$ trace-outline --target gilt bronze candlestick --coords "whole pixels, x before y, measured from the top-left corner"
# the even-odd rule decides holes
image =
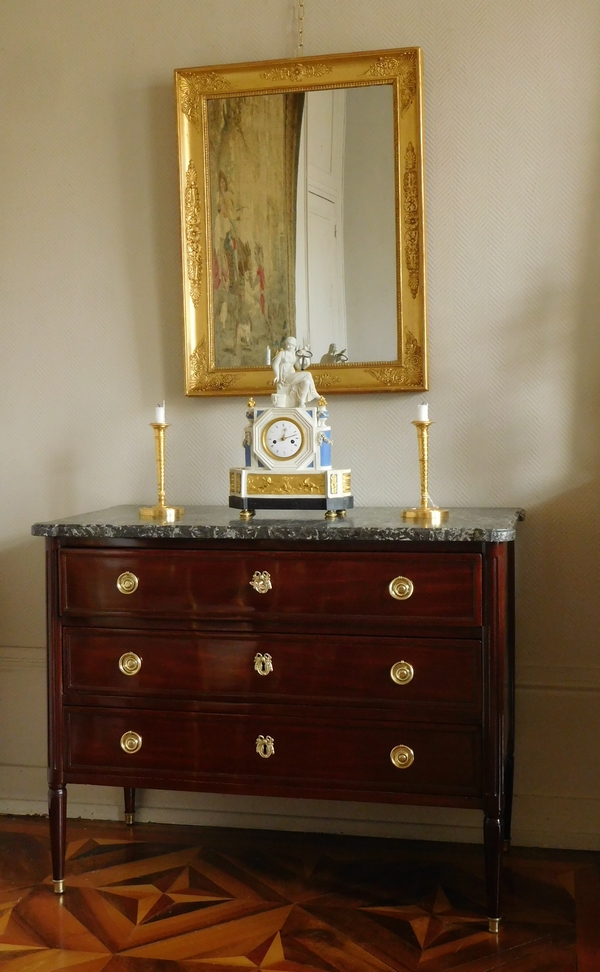
[[[160,422],[150,423],[154,429],[158,488],[158,503],[154,506],[140,507],[139,516],[143,519],[161,520],[165,522],[173,522],[184,514],[184,506],[167,506],[165,495],[165,433],[168,423]]]
[[[420,507],[405,509],[402,513],[403,519],[413,521],[418,525],[429,526],[438,526],[448,518],[448,510],[431,506],[428,488],[428,429],[432,422],[428,420],[417,420],[412,423],[417,428],[421,489],[421,503]]]

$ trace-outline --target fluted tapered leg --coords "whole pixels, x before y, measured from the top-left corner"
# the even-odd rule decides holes
[[[502,818],[484,817],[484,846],[485,858],[488,923],[490,932],[497,932],[500,918],[500,879],[503,850],[503,835]]]
[[[61,787],[50,787],[48,793],[49,820],[50,828],[52,867],[52,871],[54,890],[57,894],[62,894],[64,890],[64,867],[66,843],[66,824],[67,790],[65,785]]]
[[[135,788],[129,787],[124,787],[124,805],[125,811],[124,815],[126,825],[133,825],[135,812]]]

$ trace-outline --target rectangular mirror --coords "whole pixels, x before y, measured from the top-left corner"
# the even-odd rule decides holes
[[[298,369],[310,368],[319,394],[426,390],[427,384],[426,300],[421,51],[406,49],[176,70],[185,328],[185,383],[187,395],[268,395],[274,391],[271,360],[288,336],[296,339]]]

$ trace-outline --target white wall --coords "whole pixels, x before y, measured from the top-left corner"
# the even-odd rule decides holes
[[[600,4],[592,0],[313,0],[306,7],[305,54],[419,45],[424,49],[429,283],[433,497],[445,505],[523,505],[529,512],[520,535],[516,841],[600,848],[600,685],[599,629],[600,327]],[[0,810],[43,812],[45,797],[43,702],[44,590],[42,541],[28,536],[32,521],[116,504],[151,502],[155,491],[151,417],[154,403],[165,396],[169,409],[169,496],[181,503],[225,503],[228,467],[238,460],[244,401],[184,399],[183,387],[176,147],[172,71],[177,67],[295,55],[293,4],[264,0],[4,0],[0,4],[0,290],[2,437],[0,504]],[[145,818],[478,838],[479,815],[436,810],[154,793],[143,796]],[[406,506],[419,498],[413,419],[418,395],[332,398],[337,462],[351,466],[358,503]],[[71,812],[116,816],[118,797],[113,791],[71,787]]]

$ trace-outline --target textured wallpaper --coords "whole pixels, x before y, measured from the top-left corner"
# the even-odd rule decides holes
[[[522,840],[600,847],[599,620],[600,326],[600,5],[594,0],[306,0],[305,54],[419,45],[424,50],[430,366],[430,491],[439,505],[519,505],[528,510],[519,541],[518,749],[516,829]],[[177,67],[295,55],[294,4],[277,0],[2,0],[0,7],[0,394],[3,405],[0,543],[0,699],[5,707],[0,726],[13,739],[26,702],[29,668],[42,680],[44,625],[43,544],[28,535],[33,520],[122,504],[154,501],[153,405],[165,397],[168,410],[168,497],[177,503],[226,503],[229,466],[240,461],[244,400],[186,399],[183,394],[182,326],[173,70]],[[357,504],[410,506],[419,499],[414,419],[420,395],[331,396],[335,464],[351,467]],[[0,786],[0,806],[33,806],[45,756],[42,722],[28,755],[1,744],[8,783]]]

